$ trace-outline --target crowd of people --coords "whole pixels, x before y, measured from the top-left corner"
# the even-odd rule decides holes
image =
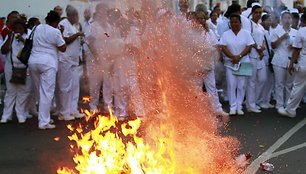
[[[102,2],[96,5],[93,15],[90,9],[84,10],[84,22],[79,22],[79,12],[75,7],[68,5],[65,10],[67,16],[62,18],[63,10],[59,5],[50,11],[42,24],[36,17],[28,19],[15,10],[9,13],[4,27],[1,31],[1,52],[4,58],[4,73],[6,89],[3,112],[0,123],[6,123],[12,119],[14,107],[19,124],[23,123],[34,115],[38,116],[38,128],[43,129],[56,128],[50,115],[51,109],[59,120],[73,120],[84,116],[79,110],[78,102],[80,97],[80,80],[83,72],[89,76],[89,91],[91,99],[89,105],[92,112],[112,112],[121,120],[126,119],[129,113],[128,106],[133,105],[134,116],[143,117],[146,113],[137,76],[137,54],[141,48],[146,27],[146,18],[133,8],[123,14],[110,2]],[[208,95],[212,97],[211,103],[216,114],[225,117],[229,115],[244,115],[243,106],[245,104],[247,112],[261,113],[262,109],[276,108],[279,114],[290,117],[295,117],[297,108],[305,95],[306,57],[306,16],[301,9],[287,9],[284,5],[276,9],[264,7],[256,0],[248,0],[247,7],[243,11],[239,4],[233,2],[223,14],[217,4],[211,11],[203,4],[197,5],[194,12],[188,11],[189,5],[187,0],[179,0],[180,13],[176,14],[166,9],[154,9],[157,20],[162,20],[162,16],[167,16],[199,32],[198,37],[208,37],[214,49],[215,60],[212,68],[206,71],[201,79],[196,82],[201,90],[204,85]],[[28,37],[33,37],[33,46],[27,66],[19,61],[18,55]],[[26,84],[17,84],[11,82],[14,67],[27,69]],[[221,96],[224,102],[229,102],[229,113],[225,112],[220,101],[218,91],[222,91]],[[101,94],[103,106],[99,107]]]

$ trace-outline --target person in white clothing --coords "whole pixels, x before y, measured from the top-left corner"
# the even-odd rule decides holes
[[[272,96],[272,92],[274,88],[274,77],[273,68],[271,63],[272,59],[272,51],[271,44],[270,29],[269,31],[271,24],[271,16],[268,14],[264,14],[261,19],[262,23],[261,24],[264,28],[265,35],[264,36],[265,41],[266,45],[266,48],[263,53],[264,53],[264,57],[263,59],[265,63],[266,71],[266,80],[263,84],[263,89],[258,91],[257,96],[257,103],[262,109],[275,108],[273,107],[275,106],[270,103]]]
[[[242,62],[250,62],[248,53],[249,54],[251,47],[254,43],[251,33],[241,28],[241,19],[239,14],[234,14],[230,15],[230,20],[231,30],[226,31],[222,36],[219,42],[220,47],[221,45],[222,52],[226,55],[225,60],[226,72],[227,82],[227,86],[229,98],[230,108],[230,115],[244,115],[244,112],[242,110],[242,103],[245,96],[246,86],[246,76],[239,76],[233,74],[233,67],[237,66]]]
[[[291,15],[289,11],[284,11],[281,15],[281,19],[282,25],[280,25],[273,30],[271,34],[271,46],[274,50],[274,55],[272,61],[274,71],[275,79],[275,87],[276,109],[284,108],[286,103],[289,97],[291,89],[292,89],[293,75],[290,75],[287,70],[292,53],[292,44],[297,34],[297,30],[291,28],[291,24],[292,20]]]
[[[81,45],[80,41],[80,37],[84,36],[84,32],[79,32],[75,26],[79,21],[78,11],[72,6],[68,5],[66,9],[67,18],[61,21],[59,25],[64,27],[63,36],[67,46],[66,52],[60,53],[59,56],[59,67],[57,76],[58,96],[58,103],[57,103],[59,111],[59,120],[72,120],[75,118],[81,118],[85,116],[78,111],[78,104],[80,89],[80,70],[79,66]]]
[[[17,56],[19,51],[23,48],[25,40],[27,37],[27,33],[26,25],[23,20],[18,19],[14,22],[13,26],[14,32],[10,32],[7,36],[2,47],[1,48],[1,52],[6,55],[6,60],[4,73],[5,73],[6,84],[6,88],[7,88],[4,100],[4,107],[2,116],[1,123],[7,123],[8,120],[12,120],[13,109],[15,104],[16,115],[19,123],[25,123],[27,116],[27,110],[26,106],[28,98],[30,94],[32,86],[32,82],[29,76],[27,75],[25,84],[16,84],[11,82],[12,74],[12,67],[21,68],[26,68],[26,66],[18,60]]]
[[[253,3],[257,3],[260,1],[256,0],[248,0],[247,3],[247,9],[246,10],[242,12],[242,16],[249,18],[251,18],[252,12],[252,5]]]
[[[292,58],[289,65],[288,70],[291,75],[295,70],[295,75],[293,85],[292,91],[291,91],[289,99],[287,103],[286,108],[282,108],[278,110],[279,114],[292,118],[296,116],[296,110],[298,107],[303,97],[306,90],[306,26],[306,14],[303,14],[300,21],[303,27],[300,28],[294,41],[292,45],[293,49]],[[295,65],[296,61],[298,61],[297,65]]]
[[[248,112],[260,113],[262,111],[257,108],[257,96],[259,92],[263,90],[264,84],[266,80],[266,69],[265,64],[263,58],[264,54],[263,51],[264,51],[266,47],[264,37],[264,28],[260,25],[259,21],[261,18],[262,11],[262,7],[257,3],[253,3],[252,7],[252,11],[251,14],[252,18],[250,21],[252,27],[251,30],[251,34],[255,43],[253,46],[249,55],[253,66],[252,76],[248,77],[247,88],[246,101],[246,105]]]
[[[46,19],[46,24],[41,24],[37,26],[34,32],[33,41],[33,46],[30,58],[29,59],[29,66],[30,74],[32,78],[34,83],[37,96],[39,96],[39,103],[38,126],[41,129],[51,129],[56,127],[52,124],[52,120],[50,118],[50,110],[52,102],[54,95],[56,79],[56,74],[58,67],[58,51],[64,52],[66,49],[66,45],[61,32],[58,28],[58,25],[60,21],[60,16],[55,11],[50,11],[45,19]]]
[[[207,8],[205,5],[201,4],[202,5],[197,5],[196,10],[196,23],[197,23],[202,26],[202,31],[200,36],[198,37],[203,37],[207,39],[214,47],[210,53],[212,54],[213,60],[207,61],[213,64],[206,70],[208,71],[207,75],[202,78],[198,83],[200,89],[202,89],[203,85],[203,81],[208,94],[212,99],[212,106],[216,114],[216,115],[223,116],[225,120],[226,119],[225,117],[229,114],[224,111],[223,110],[222,105],[219,100],[219,97],[217,91],[216,84],[214,67],[215,63],[219,58],[220,54],[217,49],[218,45],[218,41],[213,31],[209,29],[206,23],[207,19],[208,19]]]
[[[87,61],[89,77],[90,89],[90,93],[91,99],[89,105],[91,110],[95,112],[99,112],[99,98],[101,89],[102,89],[103,101],[103,113],[109,113],[109,109],[113,109],[113,79],[112,75],[113,63],[109,58],[108,60],[107,50],[106,46],[110,36],[113,36],[111,27],[107,20],[107,16],[108,16],[107,12],[111,7],[111,5],[107,3],[101,2],[96,7],[95,16],[95,20],[90,26],[90,31],[88,35],[86,35],[86,43],[88,44],[90,52],[92,55],[92,59]]]

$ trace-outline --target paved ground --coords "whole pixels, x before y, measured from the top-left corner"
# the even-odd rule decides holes
[[[305,119],[306,111],[306,105],[302,105],[302,107],[298,112],[297,118],[292,119],[279,116],[274,109],[266,110],[260,114],[251,114],[249,113],[245,116],[237,116],[231,117],[231,122],[228,130],[223,133],[227,135],[232,135],[238,138],[241,143],[241,153],[250,152],[253,156],[251,161],[252,163],[247,170],[261,174],[263,171],[257,171],[258,161],[269,159],[269,162],[273,163],[275,167],[274,173],[281,174],[289,174],[306,173],[306,150],[305,146],[306,138],[306,123]],[[67,123],[56,121],[57,129],[49,131],[37,130],[37,121],[35,118],[22,125],[18,124],[16,120],[12,123],[0,125],[0,174],[55,174],[58,166],[73,166],[72,158],[72,154],[68,149],[69,140],[67,139],[68,131],[66,128]],[[259,160],[255,160],[264,152],[269,155],[262,155]],[[54,141],[54,137],[61,137],[58,142]],[[73,121],[72,124],[77,124],[79,121]],[[277,157],[268,157],[272,155]],[[291,128],[292,130],[288,133]]]

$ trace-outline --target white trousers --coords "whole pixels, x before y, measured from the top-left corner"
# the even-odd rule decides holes
[[[245,76],[239,76],[233,75],[233,73],[231,69],[227,67],[226,68],[227,85],[229,101],[230,106],[230,110],[241,110],[242,108],[242,103],[244,99],[246,91],[246,87],[247,77]]]
[[[265,65],[266,73],[266,80],[263,84],[261,89],[258,89],[260,85],[261,84],[257,84],[258,86],[257,104],[270,104],[271,99],[272,95],[272,92],[275,86],[274,77],[274,73],[270,70],[270,66]]]
[[[304,96],[306,88],[306,68],[300,68],[299,70],[295,72],[295,76],[292,90],[290,94],[290,97],[287,103],[286,110],[290,113],[294,115],[296,115],[296,110],[298,107],[301,101]]]
[[[126,116],[128,111],[128,106],[131,106],[137,116],[144,116],[145,114],[143,102],[143,98],[142,98],[138,82],[137,72],[136,65],[132,57],[127,56],[123,59],[117,59],[115,63],[114,72],[114,97],[115,111],[115,115],[122,116]]]
[[[294,78],[295,77],[291,76],[288,72],[288,69],[273,65],[275,82],[275,91],[276,107],[277,109],[281,107],[285,107],[285,105],[290,95],[290,91],[291,91]]]
[[[89,104],[91,108],[91,109],[95,109],[98,107],[100,95],[102,90],[102,92],[104,109],[104,112],[109,112],[108,107],[112,108],[113,106],[113,63],[109,61],[102,61],[101,63],[97,62],[91,62],[88,64],[88,68],[87,70],[89,74],[90,93],[91,99]]]
[[[258,67],[260,62],[259,59],[255,58],[250,58],[251,61],[253,66],[252,69],[252,76],[248,77],[247,80],[246,100],[246,107],[248,108],[252,108],[252,109],[256,108],[257,101],[257,97],[260,91],[262,91],[264,87],[264,82],[265,82],[267,78],[267,74],[265,66],[262,66],[259,70]]]
[[[195,77],[193,81],[194,81],[193,83],[197,86],[197,90],[202,92],[203,90],[203,82],[206,88],[207,92],[207,93],[211,98],[212,103],[212,108],[217,112],[223,112],[222,105],[219,100],[219,98],[216,87],[215,73],[214,70],[212,70],[208,72],[208,73],[205,77],[199,78]]]
[[[69,63],[63,62],[59,62],[59,66],[57,78],[58,92],[58,97],[59,95],[58,101],[58,105],[59,113],[64,116],[67,116],[73,114],[79,113],[78,109],[78,105],[80,89],[80,66],[76,66]]]
[[[30,74],[34,83],[37,96],[39,96],[39,106],[38,113],[39,111],[38,117],[39,123],[39,127],[42,127],[50,123],[50,110],[52,102],[54,95],[56,79],[56,68],[41,64],[29,64],[30,72]]]
[[[12,117],[13,110],[15,104],[15,109],[18,120],[25,120],[27,117],[27,107],[26,109],[28,99],[31,92],[32,85],[32,81],[30,77],[31,76],[27,76],[26,83],[25,85],[15,84],[9,82],[11,78],[12,74],[12,67],[11,65],[8,61],[5,65],[5,69],[4,74],[5,72],[6,88],[7,88],[4,99],[4,105],[2,119],[11,119]]]

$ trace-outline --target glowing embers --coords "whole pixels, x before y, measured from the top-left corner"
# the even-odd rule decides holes
[[[155,134],[159,136],[151,137],[146,143],[141,136],[141,123],[140,119],[133,120],[123,123],[119,123],[116,117],[112,116],[106,117],[100,115],[95,118],[93,125],[93,129],[88,131],[81,125],[74,128],[70,125],[67,126],[69,130],[76,132],[68,138],[75,142],[76,146],[72,145],[70,146],[73,151],[76,151],[73,159],[76,165],[75,170],[71,169],[65,167],[57,170],[57,173],[62,174],[86,173],[95,174],[105,174],[109,173],[114,174],[120,174],[124,173],[129,174],[139,174],[143,173],[150,174],[166,173],[168,174],[175,173],[174,153],[171,138],[172,135],[168,128],[164,127],[159,127],[160,131],[164,131],[164,134]]]

